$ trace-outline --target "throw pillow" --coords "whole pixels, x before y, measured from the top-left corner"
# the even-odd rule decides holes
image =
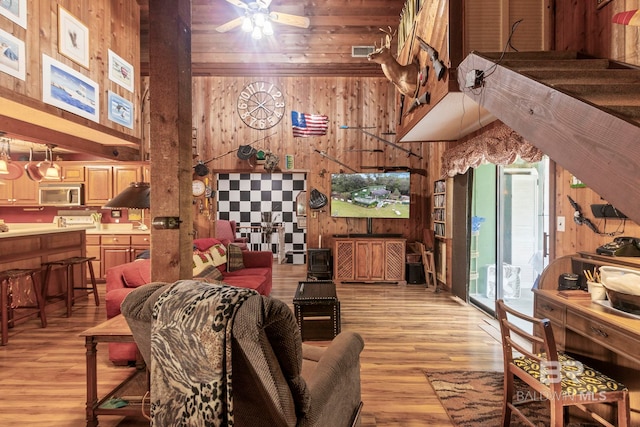
[[[242,249],[238,246],[234,244],[229,244],[227,248],[227,271],[231,272],[239,270],[244,269]]]
[[[193,242],[194,248],[201,251],[205,251],[211,247],[216,244],[220,244],[222,242],[218,239],[212,238],[202,238],[198,239],[195,239]]]
[[[141,286],[151,282],[150,265],[150,259],[141,259],[130,263],[125,266],[122,271],[122,276],[125,283],[126,287],[133,288]]]
[[[212,283],[217,283],[223,280],[223,276],[219,269],[214,266],[210,265],[205,268],[201,273],[193,278],[196,279],[207,282]]]
[[[213,262],[213,265],[217,267],[218,266],[226,264],[227,260],[227,250],[223,244],[217,244],[211,247],[210,247],[208,251]]]
[[[210,256],[209,252],[205,252],[194,250],[193,257],[193,276],[197,276],[199,274],[207,267],[213,265],[213,262]]]

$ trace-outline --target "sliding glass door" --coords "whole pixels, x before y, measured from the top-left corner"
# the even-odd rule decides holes
[[[507,304],[525,313],[532,314],[533,303],[532,286],[546,264],[545,241],[548,231],[548,158],[536,163],[528,163],[520,161],[508,166],[482,165],[474,170],[471,207],[472,227],[469,258],[470,262],[469,295],[471,302],[490,313],[494,313],[496,299],[504,298]]]

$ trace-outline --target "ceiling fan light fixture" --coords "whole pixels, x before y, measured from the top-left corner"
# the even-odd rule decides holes
[[[254,14],[254,22],[256,26],[263,27],[268,20],[265,14],[261,13],[262,12],[258,12]]]
[[[6,160],[2,159],[0,161],[0,174],[9,174],[8,167]]]
[[[250,16],[246,15],[245,16],[242,23],[242,30],[248,33],[253,31],[253,24]]]
[[[263,27],[263,34],[267,36],[271,36],[274,34],[273,27],[270,21],[268,20],[266,20]]]
[[[253,29],[252,34],[252,38],[255,40],[259,40],[262,38],[263,34],[263,33],[260,27],[259,26],[255,26]]]

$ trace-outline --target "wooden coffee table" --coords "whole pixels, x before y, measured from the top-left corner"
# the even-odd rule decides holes
[[[144,413],[149,414],[150,409],[148,400],[144,404],[143,399],[145,392],[149,390],[149,380],[142,357],[138,356],[138,364],[129,377],[102,398],[98,399],[97,386],[97,343],[102,342],[134,342],[133,336],[125,318],[119,315],[83,332],[80,336],[85,337],[87,384],[86,427],[98,427],[97,415],[141,416],[144,408]],[[121,397],[126,396],[129,403],[126,407],[110,409],[101,407],[105,402],[115,396]]]

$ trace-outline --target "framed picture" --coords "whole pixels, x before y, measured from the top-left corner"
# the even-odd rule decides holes
[[[4,16],[20,26],[25,29],[27,28],[27,0],[11,0],[13,1],[2,0],[0,3],[0,14]]]
[[[108,119],[123,126],[133,129],[133,118],[134,112],[133,103],[111,91],[108,91]]]
[[[43,83],[43,101],[48,104],[53,105],[62,109],[97,122],[99,122],[99,88],[98,84],[80,73],[44,54],[42,55]]]
[[[88,28],[62,7],[59,4],[58,9],[58,49],[61,54],[82,66],[89,69],[89,33]]]
[[[25,43],[5,31],[0,30],[0,45],[1,49],[0,62],[0,71],[22,80],[25,80]]]
[[[114,82],[133,93],[134,91],[134,70],[133,66],[109,49],[108,51],[109,63],[109,79]]]

